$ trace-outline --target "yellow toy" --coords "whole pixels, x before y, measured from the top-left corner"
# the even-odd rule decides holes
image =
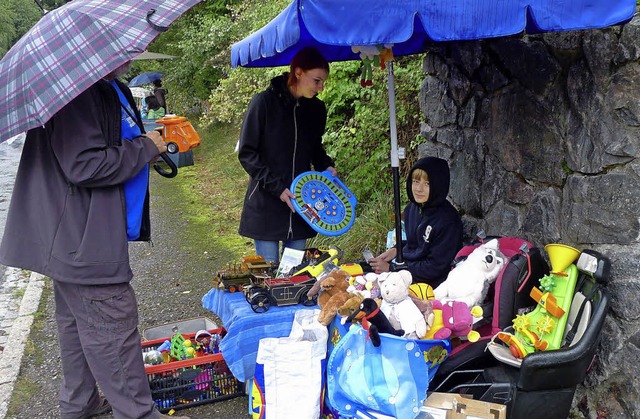
[[[550,244],[544,247],[549,256],[552,267],[551,273],[540,279],[540,288],[533,287],[530,295],[538,304],[532,312],[516,317],[513,321],[514,333],[499,332],[497,336],[500,340],[507,344],[513,356],[521,359],[533,352],[560,348],[561,343],[577,281],[578,273],[577,267],[573,263],[581,252],[569,246],[558,244]]]

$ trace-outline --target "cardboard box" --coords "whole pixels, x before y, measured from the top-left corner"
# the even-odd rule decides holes
[[[433,415],[435,419],[471,419],[475,418],[484,419],[506,419],[506,405],[470,399],[457,394],[441,393],[434,392],[430,394],[424,404],[431,408],[429,412]]]

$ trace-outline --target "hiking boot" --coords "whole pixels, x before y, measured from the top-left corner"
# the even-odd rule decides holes
[[[90,411],[85,418],[90,418],[101,415],[107,413],[112,410],[112,409],[108,401],[105,397],[101,396],[100,397],[100,402],[98,406]]]

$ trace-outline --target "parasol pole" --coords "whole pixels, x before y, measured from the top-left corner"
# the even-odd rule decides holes
[[[400,194],[400,173],[399,171],[400,163],[397,140],[396,113],[395,88],[393,66],[393,59],[386,63],[388,71],[388,93],[389,101],[390,123],[391,149],[390,155],[393,179],[395,220],[396,244],[397,253],[395,261],[395,265],[399,267],[404,265],[402,250],[402,228]]]

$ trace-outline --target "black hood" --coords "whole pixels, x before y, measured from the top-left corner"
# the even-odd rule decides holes
[[[436,157],[426,157],[420,159],[416,162],[407,176],[406,189],[408,198],[412,203],[417,204],[412,192],[412,176],[415,169],[421,169],[428,173],[430,190],[428,201],[420,206],[425,207],[435,207],[441,205],[446,199],[449,191],[450,177],[449,167],[447,161]]]

